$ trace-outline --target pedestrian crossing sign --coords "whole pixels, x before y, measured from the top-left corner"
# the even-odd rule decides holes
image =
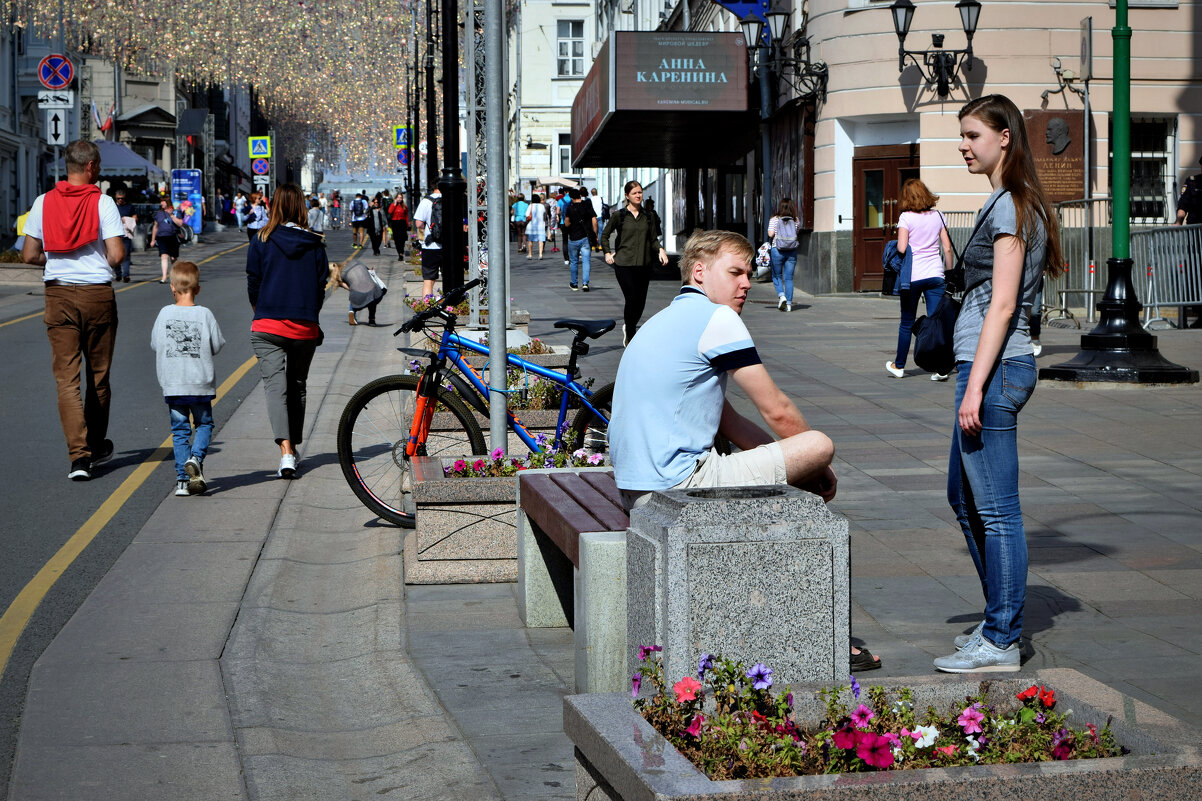
[[[271,147],[271,138],[268,136],[254,136],[248,138],[249,146],[249,153],[252,158],[269,158],[272,156]]]
[[[408,148],[410,145],[410,130],[409,126],[393,126],[393,143],[395,148]]]

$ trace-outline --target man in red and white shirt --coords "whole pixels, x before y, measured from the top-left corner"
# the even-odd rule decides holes
[[[114,269],[124,259],[123,226],[114,199],[101,193],[98,185],[101,161],[97,146],[79,139],[66,147],[66,179],[35,200],[25,225],[23,259],[26,264],[44,266],[45,302],[44,320],[52,352],[52,366],[57,386],[59,412],[71,463],[68,478],[79,481],[90,480],[93,467],[111,458],[114,444],[106,438],[110,405],[109,375],[118,321],[113,285]],[[81,366],[86,381],[83,393],[80,386]]]

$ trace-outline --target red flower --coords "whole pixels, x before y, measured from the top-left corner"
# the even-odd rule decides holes
[[[691,676],[686,676],[672,686],[678,703],[695,700],[697,693],[702,687],[699,681]]]
[[[888,738],[863,732],[856,749],[857,756],[869,765],[879,769],[886,769],[894,764],[895,759],[891,749],[891,744]]]
[[[1068,760],[1072,754],[1072,747],[1066,742],[1058,745],[1053,748],[1052,753],[1053,758],[1057,760]]]
[[[1034,685],[1017,694],[1016,698],[1023,701],[1036,698],[1039,693],[1039,687]]]
[[[1045,707],[1050,708],[1054,706],[1056,702],[1054,691],[1041,687],[1039,693],[1039,697],[1040,701]]]
[[[833,741],[836,747],[846,750],[852,749],[857,746],[857,732],[846,727],[834,732]]]

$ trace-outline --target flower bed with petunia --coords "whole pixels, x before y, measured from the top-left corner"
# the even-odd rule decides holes
[[[600,467],[605,465],[604,455],[597,453],[590,453],[583,449],[570,452],[564,449],[546,450],[551,444],[550,436],[540,434],[535,437],[544,451],[529,454],[523,458],[507,457],[501,448],[494,449],[487,458],[460,459],[443,468],[445,477],[501,477],[512,476],[527,469]]]
[[[892,695],[882,687],[861,688],[853,675],[850,686],[819,690],[826,714],[816,727],[804,728],[793,717],[793,693],[772,694],[772,668],[758,663],[748,668],[744,664],[703,653],[696,676],[684,676],[669,687],[657,654],[659,646],[639,647],[640,670],[631,678],[635,707],[644,718],[711,780],[765,778],[840,773],[1055,761],[1120,756],[1124,753],[1107,725],[1073,728],[1068,721],[1073,712],[1056,710],[1055,692],[1037,684],[1011,697],[995,698],[988,682],[982,682],[978,692],[949,707],[915,709],[911,690],[904,688]]]

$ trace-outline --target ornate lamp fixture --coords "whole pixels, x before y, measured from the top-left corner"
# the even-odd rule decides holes
[[[961,15],[962,25],[968,44],[964,50],[943,50],[945,36],[941,33],[932,34],[932,48],[924,51],[909,51],[903,46],[916,10],[912,0],[895,0],[891,7],[894,29],[899,41],[899,72],[904,71],[907,58],[919,69],[928,84],[935,83],[938,95],[942,98],[950,95],[950,86],[960,65],[965,64],[970,72],[973,64],[972,40],[976,30],[981,7],[979,0],[959,0],[955,6]]]

